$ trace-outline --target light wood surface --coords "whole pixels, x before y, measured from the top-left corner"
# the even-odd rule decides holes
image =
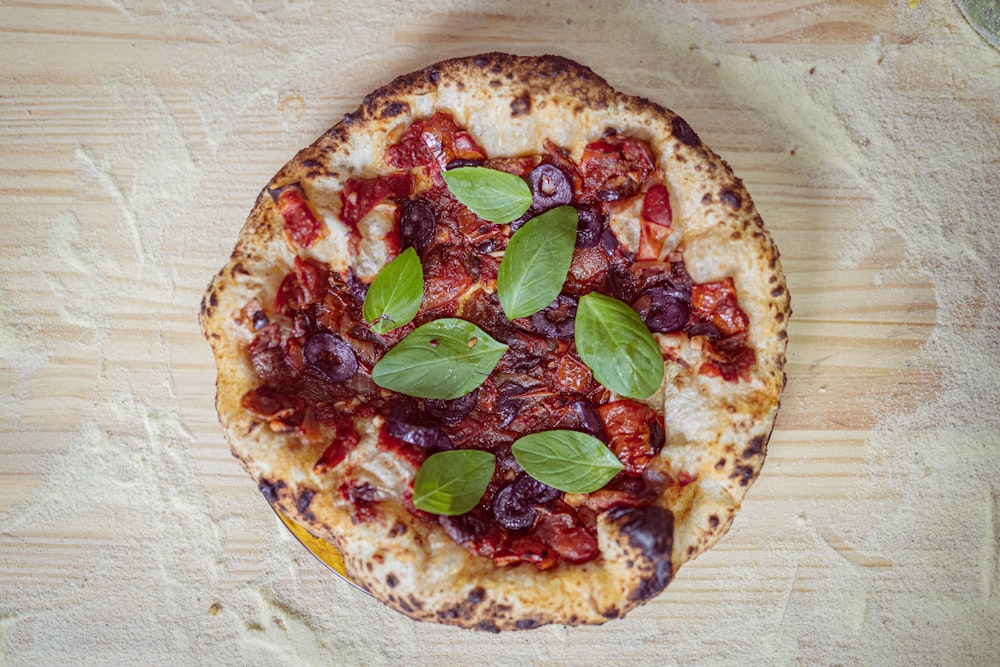
[[[987,407],[998,397],[996,284],[1000,193],[1000,56],[973,33],[951,2],[712,0],[685,2],[394,2],[228,1],[167,3],[85,0],[76,3],[0,0],[0,663],[233,664],[555,663],[560,664],[998,664],[1000,615],[998,419]],[[283,163],[391,77],[447,57],[488,50],[563,54],[589,65],[619,89],[659,101],[679,112],[743,179],[780,247],[793,301],[787,387],[764,469],[730,533],[711,552],[685,567],[666,593],[624,620],[601,628],[553,629],[495,637],[411,623],[337,580],[289,537],[228,451],[213,410],[214,365],[196,324],[202,289],[225,260],[254,197]],[[912,221],[886,215],[902,210],[892,199],[913,194]],[[924,229],[947,226],[939,261]],[[889,169],[880,155],[901,154],[900,140],[918,149]],[[967,293],[949,294],[961,270],[971,276]],[[959,194],[937,201],[932,193],[950,181]],[[881,120],[910,118],[913,135]],[[940,145],[916,142],[939,126]]]

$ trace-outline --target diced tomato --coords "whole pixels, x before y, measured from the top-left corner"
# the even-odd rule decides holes
[[[493,557],[494,563],[499,566],[513,565],[523,562],[533,563],[540,570],[546,570],[556,565],[559,561],[559,555],[534,534],[513,538],[508,545]]]
[[[540,518],[536,531],[540,539],[551,547],[561,558],[572,563],[582,563],[596,558],[599,553],[597,539],[577,521],[572,509],[562,503],[556,503],[552,509],[539,508]]]
[[[458,126],[451,115],[444,112],[437,112],[429,118],[415,121],[409,126],[398,143],[390,147],[386,152],[386,158],[391,165],[400,169],[411,169],[417,167],[430,167],[432,171],[438,172],[454,160],[485,160],[487,156],[486,152],[472,137],[469,133]]]
[[[275,309],[280,312],[285,312],[286,307],[291,310],[301,310],[316,300],[320,295],[325,276],[325,271],[315,264],[296,256],[294,270],[285,276],[278,290],[275,300]]]
[[[426,450],[410,444],[390,435],[387,428],[384,423],[378,434],[377,447],[384,451],[392,452],[408,462],[415,468],[419,468],[426,457]]]
[[[668,192],[665,186],[661,184],[655,184],[648,189],[644,195],[641,213],[640,243],[637,255],[637,260],[654,260],[659,258],[666,240],[669,235],[672,222],[672,214]]]
[[[659,415],[646,405],[630,399],[625,399],[598,406],[598,413],[604,425],[609,447],[624,465],[627,472],[635,474],[641,473],[663,446],[664,436]]]
[[[581,198],[588,201],[595,200],[614,200],[626,198],[636,193],[654,168],[652,153],[647,143],[636,138],[609,133],[599,140],[585,146],[580,166],[583,177]]]
[[[359,442],[359,438],[348,421],[338,423],[335,437],[314,466],[314,471],[321,475],[334,468],[342,462],[348,453],[354,449]]]
[[[307,247],[313,243],[319,235],[321,224],[310,208],[303,192],[299,185],[285,187],[276,198],[275,203],[284,220],[287,233],[294,245],[300,247]]]
[[[722,281],[693,285],[691,305],[693,311],[701,318],[710,322],[725,336],[730,336],[744,332],[749,324],[749,318],[739,306],[734,280],[730,277]]]
[[[556,370],[556,381],[564,391],[576,393],[585,393],[593,379],[590,369],[573,354],[567,353],[560,358]]]
[[[408,173],[399,173],[370,179],[348,179],[341,193],[341,219],[347,224],[353,227],[377,205],[389,197],[400,198],[406,197],[410,192],[412,185],[412,179]]]
[[[756,356],[754,350],[744,345],[740,345],[732,349],[721,349],[709,341],[705,341],[704,346],[709,359],[703,363],[699,369],[701,374],[711,377],[720,377],[727,381],[734,382],[741,380],[749,382],[750,378],[749,370],[756,363]]]

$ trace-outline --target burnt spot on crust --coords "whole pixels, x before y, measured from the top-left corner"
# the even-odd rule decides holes
[[[310,509],[310,505],[312,500],[315,495],[315,491],[308,489],[301,492],[296,502],[296,506],[301,516],[309,520],[314,520],[315,516]]]
[[[407,527],[404,523],[397,521],[388,532],[388,536],[391,538],[397,538],[405,534],[407,530]]]
[[[673,545],[674,515],[670,510],[654,505],[639,507],[620,507],[608,511],[608,518],[627,540],[629,549],[636,555],[634,566],[642,581],[629,597],[634,601],[641,602],[649,599],[661,593],[672,578],[673,566],[671,557]]]
[[[395,588],[399,582],[398,578],[392,573],[386,574],[386,585],[391,588]]]
[[[702,205],[707,206],[711,204],[713,199],[711,193],[708,193],[704,194],[701,201]]]
[[[427,82],[435,86],[439,84],[441,76],[441,72],[439,66],[432,66],[425,71],[424,77]]]
[[[717,515],[714,514],[709,517],[709,526],[713,529],[717,528],[720,522]]]
[[[483,620],[476,625],[476,629],[482,631],[493,633],[499,633],[500,629],[493,621],[489,620]]]
[[[528,91],[524,91],[511,102],[511,115],[514,117],[526,114],[531,111],[531,96]]]
[[[671,122],[671,130],[674,137],[682,143],[693,148],[700,146],[701,142],[699,137],[685,120],[679,116],[674,116]]]
[[[274,504],[279,500],[281,492],[286,486],[286,482],[279,480],[272,482],[266,479],[262,478],[258,485],[260,491],[270,503]]]
[[[485,598],[486,593],[484,587],[478,586],[471,590],[466,598],[466,602],[474,606],[482,602]]]
[[[408,103],[397,101],[392,101],[383,106],[379,114],[382,119],[387,119],[410,113],[410,107]]]
[[[747,466],[737,466],[734,471],[730,476],[730,479],[738,480],[741,487],[742,486],[748,486],[754,477],[754,472],[752,468]]]
[[[540,623],[537,619],[531,618],[524,618],[516,621],[514,626],[519,630],[528,630],[533,629],[539,627]]]
[[[747,448],[742,455],[743,459],[751,458],[758,455],[762,455],[764,453],[764,449],[766,442],[766,438],[762,435],[752,438],[749,442]]]
[[[740,194],[732,190],[727,189],[720,192],[720,200],[735,210],[739,210],[742,205],[742,198]]]
[[[719,459],[719,461],[715,464],[715,468],[716,470],[720,470],[724,468],[726,464],[727,460],[725,457]]]
[[[781,296],[785,293],[785,289],[782,285],[778,285],[773,289],[771,291],[771,296],[776,298]]]

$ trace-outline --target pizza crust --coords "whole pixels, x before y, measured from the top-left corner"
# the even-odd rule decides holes
[[[728,529],[745,494],[760,472],[783,385],[789,299],[776,248],[742,183],[679,116],[652,102],[618,93],[592,71],[572,61],[554,56],[531,58],[494,53],[442,62],[399,78],[366,97],[363,104],[283,167],[258,198],[228,263],[212,281],[203,299],[200,322],[218,365],[217,410],[232,450],[274,507],[341,551],[349,577],[388,605],[416,619],[492,631],[529,628],[549,623],[594,625],[620,616],[661,592],[682,564],[711,547]],[[493,157],[537,153],[546,138],[567,149],[577,161],[584,147],[610,127],[650,142],[671,195],[675,231],[670,241],[682,249],[691,277],[701,282],[733,276],[741,306],[750,318],[749,342],[757,357],[749,382],[725,382],[669,362],[660,407],[666,419],[667,440],[654,465],[672,473],[684,472],[695,481],[670,488],[648,508],[611,510],[598,517],[599,559],[542,571],[529,564],[501,568],[454,543],[437,524],[416,519],[404,506],[403,493],[416,471],[404,461],[376,448],[377,418],[345,462],[322,476],[312,470],[325,446],[310,446],[272,431],[244,411],[239,399],[259,382],[245,352],[252,335],[241,314],[250,300],[272,301],[283,276],[293,268],[295,255],[268,190],[299,182],[323,218],[327,231],[303,255],[342,271],[351,266],[370,279],[386,259],[378,244],[378,219],[361,225],[363,251],[351,257],[347,228],[339,219],[339,192],[348,177],[374,177],[382,167],[382,153],[413,120],[439,111],[450,112]],[[360,520],[340,489],[346,472],[374,488],[377,520]],[[657,335],[661,345],[681,358],[697,358],[699,351],[685,337]]]

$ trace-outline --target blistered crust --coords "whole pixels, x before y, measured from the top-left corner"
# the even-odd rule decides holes
[[[742,183],[683,119],[655,103],[618,93],[589,69],[559,56],[529,58],[493,53],[442,62],[400,78],[367,96],[361,105],[282,168],[257,200],[228,263],[212,281],[201,305],[201,324],[218,364],[217,407],[231,449],[275,508],[341,550],[349,576],[376,597],[413,618],[491,631],[530,628],[549,623],[594,624],[617,618],[664,589],[681,565],[713,545],[728,529],[747,490],[760,473],[784,382],[786,327],[791,308],[777,250]],[[297,182],[322,210],[327,233],[303,254],[342,270],[362,260],[350,254],[347,229],[339,220],[339,192],[348,177],[370,177],[386,171],[381,155],[410,123],[438,111],[450,112],[493,157],[538,153],[546,138],[565,148],[578,160],[585,144],[598,139],[608,126],[650,142],[671,195],[676,241],[696,282],[734,277],[740,302],[750,319],[749,341],[757,357],[749,382],[727,382],[669,362],[663,395],[667,441],[655,465],[673,476],[687,475],[691,483],[671,486],[658,501],[643,510],[611,510],[598,518],[598,541],[602,555],[595,561],[540,571],[530,564],[500,568],[488,559],[472,556],[434,524],[415,519],[404,507],[402,494],[416,470],[376,447],[377,420],[342,466],[321,475],[312,470],[324,446],[309,447],[271,431],[240,408],[240,397],[258,383],[245,350],[252,337],[240,314],[250,299],[270,300],[296,259],[268,190]],[[359,520],[339,488],[345,481],[340,469],[372,485],[378,510],[375,520]],[[695,353],[675,338],[659,336],[661,347],[682,356]]]

